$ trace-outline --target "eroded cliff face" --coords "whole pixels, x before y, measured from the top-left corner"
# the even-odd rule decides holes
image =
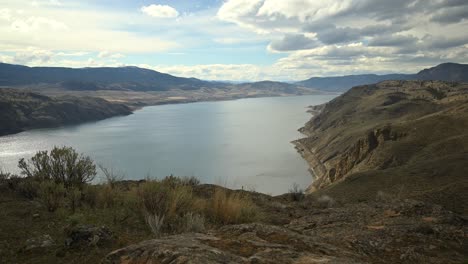
[[[455,159],[468,158],[468,84],[462,84],[433,81],[387,81],[375,85],[361,86],[354,88],[323,106],[314,108],[314,110],[321,109],[300,131],[308,137],[294,141],[297,149],[308,162],[315,179],[308,191],[331,189],[348,178],[361,177],[363,173],[367,173],[365,177],[369,178],[373,174],[378,174],[393,169],[392,178],[396,174],[399,178],[390,183],[382,180],[385,176],[375,177],[375,181],[371,183],[374,192],[396,185],[405,185],[408,195],[412,195],[412,184],[419,185],[411,175],[426,175],[427,161],[437,165],[437,170],[450,171],[443,175],[437,171],[428,173],[434,176],[426,182],[425,196],[445,186],[463,181],[463,186],[467,186],[464,171],[468,171],[468,162],[454,170],[447,167],[449,163],[440,161],[441,158]],[[443,186],[435,186],[436,182]],[[412,167],[411,173],[406,172]],[[381,181],[381,185],[374,182]]]

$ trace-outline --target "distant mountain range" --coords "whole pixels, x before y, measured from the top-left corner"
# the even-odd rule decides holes
[[[362,85],[372,84],[387,80],[436,80],[462,82],[468,82],[468,64],[444,63],[429,69],[423,70],[416,74],[398,74],[378,75],[372,74],[354,75],[331,77],[315,77],[302,81],[294,83],[301,86],[302,86],[324,91],[329,91],[340,92],[345,91],[355,86]]]
[[[259,82],[238,84],[227,82],[206,81],[194,78],[185,78],[159,72],[152,70],[135,67],[122,67],[82,68],[44,67],[31,67],[0,63],[0,86],[7,87],[16,87],[20,86],[27,87],[50,86],[67,90],[77,91],[112,90],[149,91],[166,91],[174,89],[189,90],[196,90],[204,88],[221,88],[232,87],[259,89],[271,89],[294,94],[296,89],[305,87],[330,92],[341,92],[358,85],[372,84],[386,80],[440,80],[447,81],[468,82],[468,64],[445,63],[429,69],[424,70],[416,74],[399,74],[379,75],[371,74],[330,77],[315,77],[292,84],[280,82],[263,81]]]
[[[124,90],[147,91],[163,91],[173,89],[193,90],[205,87],[214,87],[219,83],[204,81],[194,78],[187,78],[177,77],[151,70],[135,67],[122,67],[112,68],[108,67],[98,68],[81,68],[77,69],[73,68],[51,67],[30,67],[0,63],[0,86],[24,86],[42,84],[53,84],[69,90]]]

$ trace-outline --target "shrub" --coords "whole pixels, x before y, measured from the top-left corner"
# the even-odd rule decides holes
[[[20,183],[25,179],[23,178],[15,175],[11,175],[8,180],[8,186],[10,190],[14,191],[18,191]]]
[[[39,179],[39,181],[52,180],[56,183],[63,184],[66,189],[76,187],[81,188],[84,184],[93,180],[96,174],[96,168],[93,161],[88,156],[79,155],[72,147],[55,147],[50,152],[46,151],[39,151],[29,160],[21,159],[18,164],[18,166],[22,171],[23,174],[31,178]]]
[[[66,196],[68,203],[69,206],[73,214],[74,212],[75,214],[76,208],[77,208],[81,205],[82,193],[78,188],[68,189]]]
[[[192,187],[200,184],[200,181],[195,177],[178,177],[171,175],[170,176],[166,176],[161,182],[166,185],[167,185],[172,188],[174,188],[177,186],[192,186]]]
[[[146,222],[150,228],[153,234],[157,237],[158,237],[161,235],[162,227],[164,223],[164,216],[160,216],[155,214],[147,214],[145,217]]]
[[[301,189],[297,183],[294,183],[290,189],[289,190],[289,194],[292,201],[300,201],[304,199],[304,193],[303,189]]]
[[[169,189],[166,184],[162,184],[156,181],[148,181],[139,186],[138,195],[141,207],[146,214],[150,215],[154,215],[163,216],[166,214],[169,204],[168,199],[169,201]]]
[[[27,177],[29,178],[19,178],[17,183],[16,190],[19,194],[26,198],[31,199],[38,197],[39,183],[39,182],[32,178]]]
[[[169,198],[167,211],[167,215],[168,219],[173,219],[182,216],[188,212],[192,210],[193,201],[193,197],[192,188],[188,186],[177,186],[177,187],[169,189],[168,198]]]
[[[11,175],[10,173],[7,173],[0,169],[0,181],[3,182],[9,179]]]
[[[115,188],[116,183],[123,180],[125,178],[123,174],[121,174],[114,172],[113,168],[107,168],[102,165],[98,165],[99,169],[103,172],[106,183],[112,188]]]
[[[194,212],[193,201],[194,200],[191,186],[178,184],[180,181],[172,179],[168,180],[164,180],[160,182],[156,181],[148,181],[139,186],[138,193],[137,193],[140,205],[145,216],[146,221],[155,235],[159,235],[162,231],[162,229],[172,232],[184,232],[186,227],[185,214]]]
[[[6,188],[8,185],[9,180],[11,176],[11,174],[3,172],[0,168],[0,187],[2,188]]]
[[[184,223],[183,230],[185,232],[203,232],[205,229],[205,218],[201,215],[190,212],[186,213],[183,217],[183,225]]]
[[[98,202],[99,190],[98,191],[99,186],[91,185],[85,185],[82,191],[82,201],[86,204],[91,208],[95,208]]]
[[[112,208],[116,206],[120,203],[121,203],[122,197],[121,191],[116,188],[112,188],[110,185],[102,185],[104,186],[100,186],[99,192],[97,196],[97,205],[102,208]]]
[[[65,196],[65,189],[63,185],[64,184],[58,184],[51,181],[45,181],[40,184],[39,195],[44,204],[47,208],[49,212],[53,212],[63,204]]]
[[[212,200],[211,207],[207,210],[213,220],[216,222],[224,224],[232,224],[252,222],[256,220],[258,215],[257,213],[257,209],[251,200],[246,196],[239,194],[234,193],[229,195],[223,190],[217,189],[214,194]]]

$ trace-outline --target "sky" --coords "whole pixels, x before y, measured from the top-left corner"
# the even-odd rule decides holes
[[[0,0],[0,62],[34,66],[94,67],[109,66],[137,66],[184,77],[194,77],[207,80],[256,81],[263,80],[294,81],[313,77],[371,73],[412,73],[445,62],[468,63],[468,0],[462,0],[219,0],[184,1],[177,0]]]

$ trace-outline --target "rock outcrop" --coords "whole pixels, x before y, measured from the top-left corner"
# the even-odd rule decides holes
[[[301,204],[297,204],[288,224],[276,226],[264,223],[243,224],[226,226],[210,231],[206,234],[182,234],[146,241],[117,250],[106,256],[102,262],[106,264],[193,263],[341,263],[456,263],[462,261],[466,255],[463,248],[467,241],[466,232],[466,220],[443,208],[411,200],[392,201],[382,195],[381,200],[368,203],[350,204],[328,208],[320,208],[315,200],[306,200]],[[281,210],[291,210],[285,207]]]
[[[466,174],[468,162],[460,162],[468,156],[468,84],[463,84],[435,81],[386,81],[375,85],[358,86],[321,107],[321,111],[312,118],[301,130],[308,137],[295,141],[296,148],[308,162],[315,179],[309,191],[319,190],[323,193],[331,192],[331,196],[344,199],[363,199],[374,196],[380,190],[387,192],[395,192],[403,186],[403,197],[415,198],[440,203],[460,212],[466,213],[467,195],[463,195],[463,188],[468,188]],[[351,181],[357,179],[364,190],[352,190],[350,184],[341,184],[347,179]],[[452,201],[461,198],[465,202],[457,205]]]

